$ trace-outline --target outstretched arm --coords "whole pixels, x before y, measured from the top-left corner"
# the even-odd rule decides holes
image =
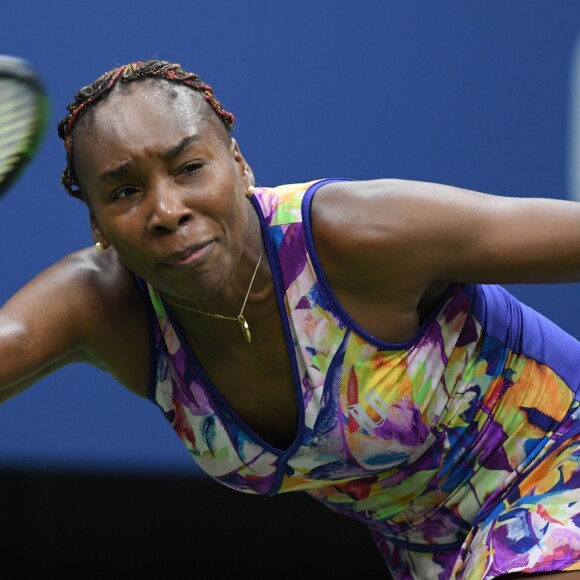
[[[551,199],[502,197],[438,184],[399,180],[378,180],[374,181],[340,183],[322,188],[315,198],[313,209],[319,237],[326,243],[338,246],[367,263],[392,267],[411,276],[433,281],[491,283],[539,283],[580,281],[580,203]]]
[[[409,335],[419,322],[421,305],[431,306],[450,282],[493,283],[542,283],[580,281],[580,203],[563,200],[501,197],[432,183],[388,179],[363,182],[339,182],[322,187],[314,198],[312,212],[315,241],[323,266],[331,284],[343,304],[368,325],[378,316],[403,326],[402,336]]]
[[[0,401],[7,400],[48,374],[67,364],[75,362],[86,362],[110,372],[125,385],[143,395],[147,380],[146,370],[131,361],[142,361],[147,352],[147,330],[139,338],[142,324],[139,320],[139,303],[129,277],[118,264],[105,257],[97,259],[93,249],[75,253],[44,271],[11,298],[0,310]]]

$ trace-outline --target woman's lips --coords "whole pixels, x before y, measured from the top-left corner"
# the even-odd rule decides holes
[[[203,244],[197,244],[184,250],[172,253],[161,261],[162,265],[174,268],[181,268],[194,265],[203,260],[211,250],[213,246],[213,242],[208,242]]]

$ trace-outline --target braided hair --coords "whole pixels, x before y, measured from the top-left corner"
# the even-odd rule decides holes
[[[74,168],[73,145],[73,132],[79,121],[93,105],[105,99],[119,83],[129,83],[147,78],[153,78],[162,79],[191,88],[203,97],[221,121],[228,134],[232,131],[234,120],[234,115],[223,108],[215,96],[212,87],[202,81],[198,75],[183,70],[179,64],[158,60],[149,60],[126,64],[106,72],[90,85],[84,87],[77,92],[72,103],[67,106],[69,114],[58,123],[58,135],[64,142],[66,154],[67,165],[61,176],[61,183],[71,196],[82,199],[82,195],[77,177]]]

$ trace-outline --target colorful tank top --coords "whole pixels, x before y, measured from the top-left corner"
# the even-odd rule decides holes
[[[159,294],[149,285],[153,323],[150,394],[202,470],[221,483],[242,492],[271,495],[302,489],[331,508],[367,524],[395,578],[491,578],[500,573],[542,565],[544,570],[574,568],[580,557],[580,533],[573,522],[580,522],[578,418],[580,343],[498,286],[453,284],[412,338],[399,344],[379,340],[358,326],[336,300],[327,282],[314,248],[309,207],[317,189],[333,179],[271,188],[256,188],[253,203],[260,220],[266,254],[271,268],[293,374],[299,413],[297,435],[288,449],[278,449],[261,439],[230,407],[211,382]]]

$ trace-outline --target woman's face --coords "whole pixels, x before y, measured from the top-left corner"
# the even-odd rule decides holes
[[[230,279],[242,256],[248,229],[249,204],[245,195],[253,177],[235,142],[227,136],[219,119],[190,89],[155,80],[133,82],[126,92],[116,91],[86,116],[76,129],[75,142],[76,172],[90,208],[93,233],[96,240],[113,246],[126,267],[149,282],[160,291],[171,296],[196,300],[212,296]]]

